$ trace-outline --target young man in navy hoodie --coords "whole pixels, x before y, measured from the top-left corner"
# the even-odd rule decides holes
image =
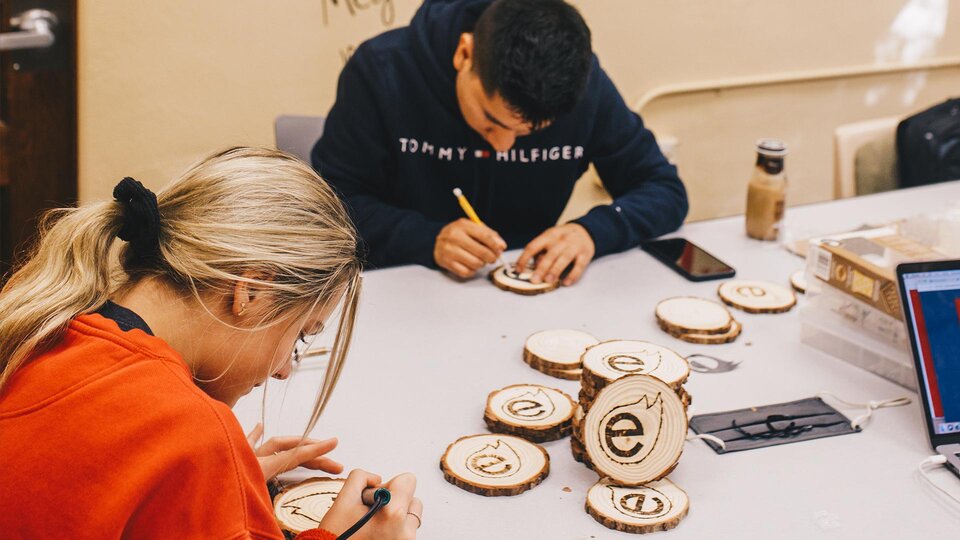
[[[344,198],[366,246],[368,266],[379,267],[411,263],[443,268],[461,277],[471,277],[507,249],[524,247],[517,264],[536,263],[533,281],[575,283],[593,258],[635,247],[642,241],[678,229],[689,209],[684,186],[639,117],[629,109],[591,51],[589,29],[576,9],[560,0],[425,0],[408,27],[389,31],[361,44],[340,75],[337,98],[328,116],[323,136],[312,150],[313,166]],[[556,225],[576,182],[592,162],[614,202],[597,207],[570,223]],[[467,221],[451,191],[460,187],[485,224]]]

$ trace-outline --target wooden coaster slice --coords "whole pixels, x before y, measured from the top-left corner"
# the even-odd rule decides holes
[[[499,266],[488,275],[494,285],[503,290],[522,295],[535,295],[551,291],[558,287],[559,283],[544,283],[534,284],[529,281],[533,273],[532,269],[517,273],[513,265],[508,266]]]
[[[603,478],[588,491],[585,506],[586,511],[599,522],[608,528],[624,532],[639,534],[668,530],[676,527],[689,511],[689,499],[686,493],[667,478],[634,487],[616,485],[609,479]]]
[[[335,501],[344,483],[344,479],[330,478],[313,478],[286,487],[274,498],[274,513],[281,528],[296,534],[318,527],[320,522]]]
[[[671,333],[674,337],[691,343],[704,344],[720,344],[729,343],[737,339],[742,331],[742,324],[733,319],[729,332],[722,334],[709,334],[687,333],[681,333],[675,334]]]
[[[549,369],[541,367],[541,364],[537,364],[531,363],[526,355],[524,357],[524,362],[534,369],[549,376],[567,380],[580,380],[582,371],[580,368],[563,370],[559,369]]]
[[[780,285],[761,281],[741,280],[735,280],[722,283],[718,288],[718,294],[724,303],[750,313],[780,313],[788,311],[796,304],[796,296],[793,291]]]
[[[539,370],[543,373],[550,376],[566,380],[580,380],[582,375],[582,369],[574,369],[570,370]]]
[[[729,311],[722,305],[716,302],[696,297],[674,297],[660,302],[657,306],[655,312],[658,322],[662,328],[669,329],[668,332],[710,334],[721,334],[729,331],[733,318]]]
[[[593,403],[599,390],[595,389],[588,385],[581,385],[581,388],[578,394],[578,403],[582,410],[589,410]],[[688,408],[692,402],[692,397],[683,386],[676,387],[676,392],[685,408]]]
[[[624,376],[601,389],[584,418],[582,432],[585,450],[596,471],[621,485],[636,486],[659,479],[668,474],[676,465],[682,452],[687,430],[687,417],[685,409],[675,390],[653,376],[636,374]]]
[[[525,384],[517,384],[492,392],[488,396],[484,419],[489,429],[494,432],[513,434],[535,442],[542,442],[556,440],[569,435],[571,428],[571,422],[576,404],[569,396],[559,390],[539,385]]]
[[[556,329],[540,331],[528,337],[524,346],[524,359],[530,365],[538,369],[553,370],[568,370],[581,368],[581,356],[588,347],[600,342],[589,333],[577,330]]]
[[[655,376],[675,389],[685,382],[690,373],[689,365],[684,357],[669,349],[646,341],[628,340],[612,340],[597,344],[587,349],[582,356],[584,374],[582,379],[585,385],[589,385],[598,390],[613,381],[628,374],[645,374]]]
[[[530,489],[540,483],[549,474],[549,456],[541,446],[518,437],[501,434],[481,434],[462,437],[448,446],[440,461],[440,466],[447,481],[467,491],[486,496],[510,496],[519,494]]]
[[[804,294],[807,292],[808,287],[808,283],[805,270],[800,269],[802,270],[798,270],[791,275],[790,280],[791,287],[797,292]]]

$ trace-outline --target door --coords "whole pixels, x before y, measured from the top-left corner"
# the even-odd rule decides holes
[[[0,0],[0,271],[4,282],[12,263],[24,254],[36,232],[37,219],[45,209],[73,204],[77,197],[77,89],[76,66],[76,0]]]

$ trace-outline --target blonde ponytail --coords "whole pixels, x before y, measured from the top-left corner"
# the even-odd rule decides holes
[[[244,281],[269,290],[274,301],[262,325],[276,324],[307,313],[346,292],[326,379],[319,392],[308,430],[314,426],[337,381],[351,338],[360,288],[361,265],[357,255],[357,235],[345,209],[333,191],[309,166],[282,152],[261,148],[231,148],[200,161],[156,196],[160,222],[155,249],[148,261],[134,255],[131,244],[114,241],[125,224],[125,206],[118,202],[102,202],[77,208],[56,210],[45,216],[35,251],[0,292],[0,394],[15,372],[35,355],[59,341],[71,319],[99,308],[110,296],[146,278],[156,278],[203,304],[203,295],[210,293],[228,294],[237,282]]]
[[[109,295],[112,269],[108,257],[122,221],[122,212],[117,202],[103,202],[75,209],[57,209],[48,213],[41,222],[41,238],[32,257],[8,280],[0,297],[0,393],[14,372],[32,355],[42,350],[60,337],[70,320],[78,314],[103,304]]]

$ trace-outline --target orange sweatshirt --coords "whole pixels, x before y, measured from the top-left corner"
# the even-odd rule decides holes
[[[162,340],[138,329],[122,332],[115,322],[96,313],[79,317],[71,323],[61,342],[20,369],[0,396],[0,528],[3,538],[135,538],[282,539],[258,462],[231,410],[197,388],[183,359]],[[309,538],[334,540],[334,534],[314,529]]]

